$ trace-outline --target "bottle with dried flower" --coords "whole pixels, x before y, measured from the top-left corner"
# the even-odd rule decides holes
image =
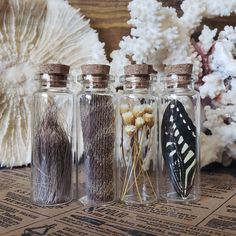
[[[180,202],[197,201],[200,196],[200,180],[199,182],[200,172],[199,145],[200,121],[200,100],[199,93],[193,89],[193,81],[191,78],[192,68],[192,64],[180,64],[165,67],[167,76],[163,79],[164,89],[160,96],[160,126],[160,156],[161,156],[159,165],[161,197],[162,198],[168,201],[176,201]]]
[[[147,204],[155,202],[158,198],[157,181],[158,147],[157,136],[158,138],[157,129],[158,123],[157,119],[158,115],[157,106],[157,98],[151,90],[151,84],[154,77],[151,76],[151,66],[142,64],[137,64],[135,65],[129,65],[124,68],[125,72],[125,75],[121,77],[124,85],[124,91],[119,97],[118,105],[117,124],[118,125],[117,132],[117,191],[119,200],[127,204]]]
[[[40,90],[34,94],[33,115],[32,154],[31,177],[31,196],[33,203],[44,206],[45,205],[63,204],[72,200],[72,182],[73,160],[72,138],[73,134],[73,118],[74,102],[73,94],[67,87],[68,83],[67,78],[69,71],[69,66],[58,64],[46,64],[39,67],[39,82],[42,84]]]
[[[109,76],[110,67],[107,65],[89,64],[81,66],[82,72],[80,79],[83,85],[83,89],[77,98],[77,117],[76,121],[77,125],[78,163],[78,195],[79,201],[83,204],[92,206],[108,204],[113,201],[115,196],[114,175],[115,137],[115,97],[110,88],[111,76]]]

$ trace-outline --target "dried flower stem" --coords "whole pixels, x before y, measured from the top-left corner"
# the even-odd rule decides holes
[[[124,186],[125,186],[122,196],[121,200],[124,200],[125,195],[126,195],[129,183],[133,172],[134,167],[134,163],[133,162],[130,173],[128,180],[127,179],[128,174],[129,170],[127,165],[126,170],[125,178],[123,187]],[[132,150],[134,147],[134,143],[132,146]]]
[[[127,165],[126,170],[124,182],[124,186],[121,196],[122,194],[121,200],[124,200],[125,196],[130,189],[135,185],[135,186],[138,196],[140,203],[144,202],[143,201],[140,192],[138,184],[138,180],[141,175],[143,174],[145,179],[145,175],[148,181],[155,196],[156,196],[156,194],[148,173],[142,169],[143,162],[142,157],[142,145],[145,134],[146,129],[145,125],[144,127],[143,125],[140,139],[139,141],[138,133],[134,133],[134,142],[131,148],[133,151],[133,159],[131,159],[132,163],[132,165],[128,179],[127,178],[129,170]],[[130,184],[132,174],[134,177],[134,182]],[[138,174],[137,175],[136,169],[139,168]],[[122,142],[122,146],[123,148],[123,144]],[[124,155],[123,158],[124,160]]]
[[[121,145],[120,143],[122,150],[122,156],[125,166],[126,167],[127,167],[124,155],[124,149],[123,145],[124,135],[124,123],[122,119],[122,129],[121,133],[122,131],[121,138]]]
[[[136,170],[136,168],[134,167],[134,176],[135,184],[137,191],[140,202],[142,203],[142,197],[141,197],[137,181]],[[136,159],[135,157],[133,164],[135,166],[136,165],[136,161],[138,165],[138,160],[137,160],[139,156],[139,150],[138,152],[136,156],[135,154]],[[137,142],[138,136],[136,136],[136,141],[135,139],[136,145],[135,144],[136,148],[135,150],[137,150],[137,148],[139,149],[138,146]]]

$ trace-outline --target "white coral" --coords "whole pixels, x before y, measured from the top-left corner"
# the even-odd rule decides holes
[[[218,72],[214,72],[210,74],[205,76],[203,79],[204,83],[205,82],[199,89],[200,89],[201,97],[204,98],[208,96],[209,97],[212,99],[214,99],[221,94],[221,92],[225,90],[224,81],[224,77],[222,77],[222,74]]]
[[[205,166],[213,162],[217,162],[221,163],[222,161],[222,155],[224,148],[224,144],[222,141],[221,137],[217,135],[213,135],[209,136],[203,133],[201,133],[201,156],[201,166]]]
[[[35,70],[38,64],[45,63],[61,63],[71,65],[72,72],[76,73],[79,66],[84,63],[95,62],[106,63],[106,59],[104,53],[103,44],[99,42],[97,34],[90,28],[88,23],[79,12],[63,0],[42,0],[32,1],[10,0],[2,0],[0,3],[1,24],[0,29],[0,78],[1,82],[0,91],[0,124],[1,128],[0,139],[0,162],[2,166],[15,166],[30,163],[31,157],[31,111],[32,103],[31,99],[32,95],[37,88],[34,78]]]
[[[215,44],[215,48],[212,57],[211,66],[213,73],[204,77],[205,84],[200,89],[202,97],[210,97],[217,108],[215,109],[207,107],[205,109],[206,120],[203,125],[211,131],[212,135],[208,137],[210,145],[216,146],[212,150],[213,155],[215,155],[215,161],[221,162],[225,165],[229,164],[232,158],[236,159],[236,147],[235,143],[236,139],[235,133],[236,127],[236,104],[235,100],[236,92],[236,82],[235,78],[236,74],[235,66],[236,61],[233,56],[235,49],[234,43],[236,38],[236,32],[234,28],[226,26],[223,31],[219,33],[219,38]],[[214,139],[218,139],[218,143],[214,143]],[[218,95],[213,97],[212,94]],[[211,77],[211,81],[207,78]],[[215,86],[217,82],[219,86]],[[227,83],[224,83],[226,79]],[[220,146],[220,149],[217,147]]]
[[[220,32],[219,35],[218,39],[221,40],[228,40],[232,42],[236,42],[236,27],[230,26],[225,26],[223,31]]]
[[[117,51],[112,53],[111,55],[113,59],[112,66],[112,71],[119,75],[121,74],[122,68],[125,64],[123,64],[127,62],[125,58],[128,56],[132,57],[132,59],[138,63],[148,63],[153,65],[157,70],[160,66],[163,67],[162,62],[166,57],[167,49],[171,44],[174,47],[176,47],[178,41],[180,41],[178,28],[179,22],[175,10],[172,8],[163,8],[161,4],[154,0],[149,0],[145,1],[139,0],[135,0],[131,1],[128,7],[130,11],[131,17],[128,23],[132,24],[134,26],[131,30],[131,36],[123,37],[123,39],[120,43],[120,47],[119,54]]]
[[[129,22],[132,26],[131,35],[122,39],[119,45],[120,49],[110,54],[113,59],[111,64],[113,72],[119,75],[124,65],[131,63],[127,58],[130,58],[137,63],[147,63],[153,65],[155,69],[162,73],[165,64],[193,63],[194,67],[193,75],[196,78],[203,73],[211,73],[203,78],[204,84],[200,89],[202,98],[208,97],[214,100],[214,105],[228,105],[236,95],[236,83],[233,78],[230,83],[231,90],[225,87],[224,80],[229,76],[235,76],[235,69],[236,67],[234,57],[236,53],[235,45],[236,41],[236,28],[226,26],[224,30],[219,35],[217,42],[215,42],[216,30],[211,30],[205,26],[200,37],[200,41],[197,45],[191,41],[191,36],[194,31],[200,24],[204,17],[209,18],[219,16],[226,16],[236,12],[236,0],[220,0],[216,1],[208,0],[184,0],[181,6],[183,12],[183,16],[178,18],[173,8],[163,7],[160,3],[155,0],[134,0],[129,3],[129,8],[131,19]],[[203,161],[203,165],[207,164],[215,160],[224,162],[225,152],[227,157],[236,154],[236,148],[234,143],[233,136],[227,135],[229,130],[226,124],[220,123],[222,114],[215,115],[215,110],[211,109],[205,114],[206,122],[203,124],[212,131],[212,136],[203,136],[203,145],[202,149],[205,155],[202,155]],[[212,154],[209,156],[208,146],[211,147]],[[229,138],[229,142],[225,144],[223,139]],[[196,50],[195,46],[199,47],[201,55]],[[234,123],[229,127],[234,129]],[[217,130],[218,124],[220,128]],[[218,138],[220,134],[222,138]],[[217,149],[216,145],[220,146]]]
[[[236,144],[235,146],[236,137],[235,133],[236,127],[236,104],[235,100],[236,92],[236,82],[235,78],[236,74],[236,61],[233,56],[233,53],[235,49],[234,43],[236,38],[236,32],[234,28],[226,26],[224,30],[219,35],[219,39],[215,42],[214,51],[212,55],[210,65],[213,72],[203,77],[204,84],[200,88],[200,93],[203,98],[211,98],[212,108],[209,106],[205,106],[205,115],[206,119],[203,125],[210,131],[212,135],[205,137],[208,141],[207,145],[212,146],[211,155],[208,154],[204,142],[202,146],[204,154],[204,163],[209,163],[213,161],[221,162],[227,166],[232,158],[236,159]]]
[[[208,128],[212,133],[212,135],[207,136],[203,134],[201,141],[201,146],[202,164],[203,166],[210,163],[214,161],[221,162],[225,165],[228,165],[232,159],[232,158],[236,159],[236,150],[235,148],[236,132],[234,132],[236,129],[236,105],[231,105],[229,106],[222,106],[216,109],[212,109],[208,106],[205,107],[206,120],[204,123],[204,127]]]
[[[112,53],[113,62],[111,63],[113,72],[119,75],[121,74],[122,68],[127,62],[126,56],[130,56],[136,63],[146,63],[151,64],[159,71],[163,71],[164,64],[188,63],[192,62],[194,65],[194,75],[201,73],[200,67],[201,63],[196,54],[194,56],[191,46],[191,35],[204,17],[210,17],[230,15],[231,13],[236,12],[236,0],[221,0],[217,1],[205,0],[201,0],[197,1],[193,0],[184,0],[181,7],[184,12],[183,17],[178,18],[174,8],[162,7],[161,3],[160,3],[155,0],[134,0],[129,3],[128,8],[130,12],[131,18],[128,22],[133,26],[131,30],[131,35],[123,38],[119,45],[121,50]],[[211,38],[215,31],[212,31],[210,35]],[[207,48],[206,41],[204,47]]]
[[[215,43],[215,49],[213,55],[212,54],[213,59],[211,64],[211,68],[214,70],[216,70],[224,74],[226,75],[224,76],[230,76],[230,75],[235,77],[236,75],[236,61],[233,56],[232,54],[232,50],[235,48],[234,43],[230,42],[221,42],[219,41]]]
[[[212,30],[207,26],[204,25],[202,32],[201,30],[201,35],[199,36],[199,40],[203,49],[204,49],[205,53],[207,53],[210,49],[212,47],[214,40],[215,35],[216,37],[217,29]]]

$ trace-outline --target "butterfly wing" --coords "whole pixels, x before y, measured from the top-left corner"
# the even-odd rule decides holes
[[[167,107],[164,113],[163,118],[161,129],[161,133],[162,153],[165,163],[167,167],[169,176],[174,187],[177,193],[182,197],[187,197],[191,191],[194,181],[196,169],[197,160],[196,155],[196,149],[197,141],[196,128],[191,120],[188,115],[183,105],[180,101],[176,100],[172,100]]]

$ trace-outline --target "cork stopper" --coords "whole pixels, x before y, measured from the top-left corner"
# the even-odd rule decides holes
[[[89,74],[94,75],[100,75],[98,74],[103,75],[108,75],[110,70],[110,66],[109,65],[99,64],[86,64],[81,66],[82,74],[89,75]]]
[[[107,88],[108,86],[109,81],[110,77],[109,75],[110,67],[109,65],[99,64],[86,64],[81,66],[82,75],[83,81],[85,86],[95,88]]]
[[[165,67],[165,70],[166,74],[188,75],[191,75],[192,74],[192,70],[193,66],[192,64],[177,64],[175,65],[169,65]]]
[[[126,75],[128,76],[133,75],[148,75],[154,72],[154,71],[151,65],[143,64],[131,64],[133,65],[128,65],[124,67],[125,76]]]
[[[46,74],[63,75],[68,75],[69,73],[69,69],[71,68],[67,65],[61,64],[43,64],[39,66],[39,74]]]
[[[125,87],[128,88],[134,89],[137,88],[148,88],[150,85],[150,74],[153,73],[154,73],[153,67],[151,65],[143,64],[131,64],[133,65],[128,65],[124,67],[125,76]]]
[[[165,67],[165,71],[166,75],[167,75],[165,79],[167,87],[171,88],[172,86],[180,88],[186,87],[190,85],[192,80],[191,76],[192,72],[193,65],[191,64],[178,64],[174,65],[170,65]]]

